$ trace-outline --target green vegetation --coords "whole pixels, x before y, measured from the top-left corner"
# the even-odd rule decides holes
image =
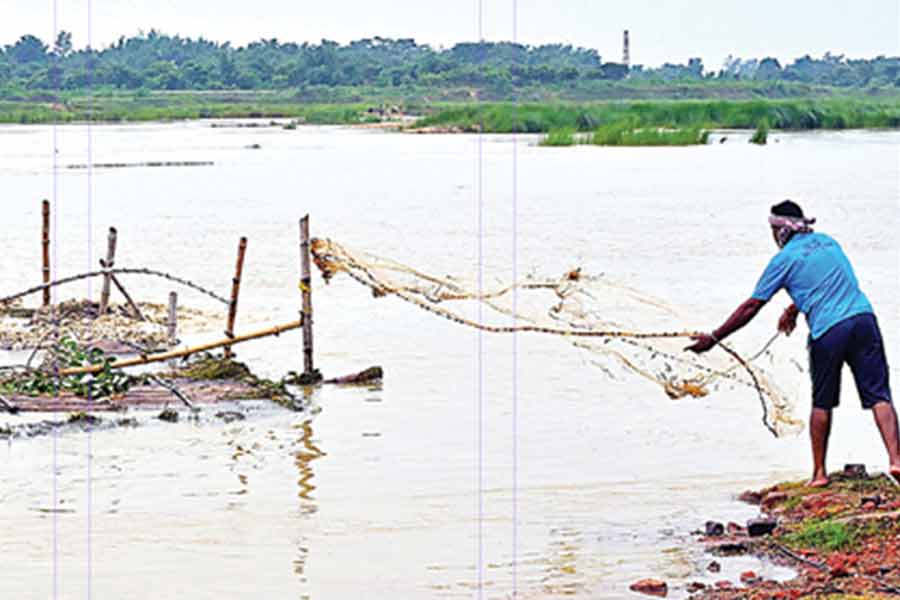
[[[754,129],[765,119],[773,128],[792,130],[900,127],[900,98],[879,100],[846,97],[798,100],[709,101],[705,100],[574,103],[529,103],[518,105],[511,103],[485,103],[439,107],[431,114],[417,123],[419,127],[455,127],[467,130],[475,128],[489,133],[546,132],[556,129],[572,128],[578,131],[592,131],[600,126],[629,123],[635,128],[702,129],[732,128],[739,129]]]
[[[539,141],[539,146],[560,147],[578,145],[626,146],[674,146],[703,145],[708,142],[709,132],[699,128],[675,129],[645,128],[636,128],[633,123],[628,121],[603,126],[590,134],[580,134],[572,128],[555,129],[551,131]]]
[[[107,356],[101,349],[83,347],[74,340],[64,337],[58,344],[51,349],[52,356],[51,363],[61,369],[97,365],[102,365],[102,370],[90,376],[84,374],[55,377],[51,371],[31,369],[6,375],[0,381],[0,390],[6,393],[35,396],[63,391],[80,396],[101,399],[126,391],[134,382],[134,378],[112,368],[114,357]]]
[[[663,129],[652,127],[640,128],[636,129],[628,123],[607,125],[595,131],[590,142],[596,145],[615,146],[682,146],[707,144],[709,132],[700,128],[674,129]]]
[[[775,129],[834,129],[900,126],[900,57],[851,60],[839,55],[805,56],[783,66],[774,59],[730,59],[719,70],[706,69],[699,59],[653,68],[604,61],[596,50],[557,44],[530,46],[505,42],[459,43],[448,49],[436,49],[410,39],[368,38],[342,45],[327,39],[316,45],[263,40],[240,47],[199,39],[170,36],[153,30],[100,49],[76,48],[70,33],[61,32],[51,45],[30,34],[0,49],[0,123],[62,123],[91,120],[107,122],[246,117],[291,119],[307,124],[350,124],[380,121],[402,113],[426,116],[419,125],[465,131],[545,133],[566,130],[588,133],[627,121],[650,142],[674,140],[650,130],[708,130],[714,128],[758,128],[764,119]],[[568,144],[567,136],[557,132],[545,142]]]
[[[767,119],[763,118],[759,123],[756,130],[750,140],[750,143],[761,145],[766,145],[769,132],[769,124]]]
[[[765,122],[766,127],[791,130],[900,127],[900,96],[889,98],[837,97],[814,99],[767,100],[671,100],[655,101],[510,103],[504,102],[428,103],[414,101],[388,105],[362,102],[333,104],[305,103],[288,92],[229,92],[106,92],[89,97],[74,92],[42,101],[31,96],[24,100],[0,100],[0,123],[65,123],[91,120],[103,122],[138,121],[161,121],[214,118],[239,118],[292,119],[284,127],[291,130],[298,124],[361,124],[389,119],[401,113],[422,116],[413,126],[484,133],[555,133],[551,146],[567,140],[562,131],[589,133],[626,124],[632,129],[707,130],[724,128],[757,129]]]
[[[256,381],[255,377],[245,364],[223,355],[217,356],[210,354],[202,354],[176,371],[176,376],[199,380],[209,380]]]
[[[301,405],[296,397],[288,390],[287,385],[294,385],[297,374],[292,371],[280,380],[276,381],[260,377],[252,373],[247,365],[221,354],[202,353],[194,356],[191,362],[176,369],[168,376],[207,381],[221,381],[240,382],[249,386],[251,390],[241,390],[231,399],[267,399],[292,410],[298,409]]]
[[[846,523],[831,521],[810,521],[803,524],[799,531],[784,536],[784,541],[791,546],[806,548],[814,548],[818,550],[829,552],[846,549],[855,543],[858,534],[853,527]]]
[[[366,112],[368,105],[358,104],[304,104],[283,93],[246,92],[218,92],[214,93],[180,92],[137,94],[115,92],[89,97],[73,94],[55,98],[53,102],[45,102],[0,100],[0,123],[20,123],[24,124],[81,122],[90,120],[104,122],[137,121],[162,121],[213,118],[290,118],[306,124],[351,124],[379,120]]]
[[[575,145],[580,142],[576,138],[576,131],[572,128],[565,128],[561,129],[552,130],[544,137],[540,141],[539,146],[556,147],[562,147]]]
[[[413,86],[434,91],[462,86],[476,89],[491,97],[519,97],[528,88],[586,91],[628,78],[632,82],[701,84],[754,82],[772,86],[770,94],[778,96],[786,89],[776,86],[797,84],[872,89],[900,87],[900,58],[882,56],[872,59],[852,59],[827,53],[822,58],[803,56],[784,66],[775,58],[751,59],[729,58],[720,69],[709,69],[696,57],[683,64],[668,63],[655,68],[604,61],[596,50],[560,44],[530,46],[508,42],[463,42],[446,49],[436,49],[409,39],[365,38],[342,45],[326,39],[317,44],[283,43],[276,39],[260,40],[241,47],[207,40],[171,36],[152,30],[145,34],[121,39],[104,49],[76,48],[71,33],[61,31],[51,45],[32,34],[0,49],[0,90],[74,90],[97,89],[146,90],[246,90],[277,89],[302,91],[317,87],[400,89]]]

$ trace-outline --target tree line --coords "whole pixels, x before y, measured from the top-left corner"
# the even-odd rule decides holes
[[[105,88],[127,90],[223,90],[300,89],[310,86],[387,88],[409,86],[435,89],[462,86],[489,88],[500,92],[529,87],[569,87],[586,82],[630,80],[653,82],[753,81],[780,81],[843,87],[900,87],[900,57],[879,56],[873,59],[852,59],[828,53],[819,59],[807,55],[783,66],[776,58],[744,59],[730,57],[719,69],[707,69],[700,58],[692,58],[685,64],[666,64],[655,68],[604,61],[596,50],[560,44],[533,46],[503,42],[465,42],[440,50],[410,39],[368,38],[343,44],[323,39],[320,43],[282,43],[276,39],[262,40],[238,47],[208,40],[171,36],[154,30],[131,37],[123,37],[103,49],[74,48],[71,33],[61,31],[51,45],[30,34],[0,49],[0,91],[23,90],[80,90]]]

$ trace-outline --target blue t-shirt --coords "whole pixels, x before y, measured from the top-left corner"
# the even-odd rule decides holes
[[[873,312],[872,306],[861,290],[850,263],[837,242],[829,236],[819,233],[798,233],[772,258],[757,284],[752,297],[767,302],[780,289],[785,288],[799,310],[805,314],[812,338],[817,339],[835,324],[851,316]]]

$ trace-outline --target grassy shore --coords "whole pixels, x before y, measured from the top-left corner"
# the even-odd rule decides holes
[[[553,101],[525,103],[460,101],[448,102],[414,101],[363,101],[340,103],[310,103],[295,93],[254,91],[124,93],[107,91],[90,97],[76,93],[0,97],[0,123],[124,122],[222,118],[284,118],[307,124],[359,125],[394,119],[394,127],[424,132],[474,132],[497,133],[527,132],[548,134],[540,143],[547,146],[567,146],[584,143],[625,146],[687,145],[706,143],[706,132],[713,129],[760,129],[760,140],[768,128],[790,130],[866,128],[900,128],[900,95],[838,97],[830,96],[803,99],[713,100],[642,100],[582,102]],[[421,117],[413,123],[399,121],[400,115]]]
[[[637,128],[626,122],[602,126],[593,132],[587,134],[578,132],[572,128],[552,130],[538,142],[540,146],[553,147],[564,147],[576,145],[622,146],[678,146],[703,145],[708,142],[709,132],[698,128],[676,129],[646,128]]]
[[[539,142],[539,146],[554,147],[565,147],[582,144],[586,143],[585,138],[578,138],[578,132],[573,128],[551,129]]]
[[[0,99],[0,123],[36,124],[86,122],[121,122],[166,121],[219,118],[289,118],[310,124],[356,124],[377,121],[378,117],[367,112],[372,105],[359,103],[321,104],[299,102],[284,93],[244,92],[218,92],[160,93],[143,94],[107,94],[91,97],[83,95],[43,96],[31,97],[27,101],[20,99]]]
[[[603,126],[597,129],[590,138],[591,144],[606,146],[677,146],[702,145],[707,143],[709,135],[708,131],[695,127],[680,129],[663,129],[655,127],[635,128],[627,123]]]
[[[776,520],[777,526],[770,536],[748,537],[746,529],[729,524],[724,535],[705,536],[708,551],[715,556],[731,556],[739,554],[755,554],[796,569],[796,578],[782,582],[768,580],[751,572],[742,573],[740,582],[721,582],[713,586],[694,585],[697,597],[721,600],[806,597],[881,598],[895,597],[900,591],[900,488],[885,475],[872,476],[845,472],[831,474],[831,484],[825,488],[809,488],[802,482],[782,483],[757,492],[744,492],[741,499],[761,506],[761,511]]]
[[[824,98],[799,100],[713,100],[634,101],[626,102],[513,104],[509,103],[485,103],[434,107],[428,116],[418,122],[416,127],[449,128],[490,133],[528,132],[537,133],[568,129],[584,132],[595,131],[598,127],[620,123],[630,123],[636,128],[698,129],[754,129],[765,119],[773,128],[791,130],[864,128],[900,128],[900,99]]]

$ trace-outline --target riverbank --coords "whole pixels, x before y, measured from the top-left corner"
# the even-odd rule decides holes
[[[230,92],[138,93],[109,93],[95,96],[40,94],[0,99],[0,123],[23,124],[97,122],[106,123],[191,120],[198,119],[285,119],[287,123],[274,122],[274,126],[292,129],[299,125],[348,125],[420,133],[546,133],[557,130],[592,132],[603,126],[626,125],[632,128],[705,129],[754,129],[765,120],[772,128],[791,130],[885,128],[900,128],[900,96],[837,95],[782,99],[633,99],[584,101],[550,100],[519,102],[482,102],[477,99],[370,101],[358,99],[352,102],[310,103],[296,96],[278,92]]]
[[[291,119],[300,124],[318,125],[371,123],[382,121],[382,116],[371,104],[355,103],[313,103],[303,102],[282,93],[246,92],[234,91],[230,92],[140,93],[110,93],[91,95],[80,93],[57,94],[49,93],[38,93],[27,96],[0,98],[0,123],[19,124],[82,123],[86,122],[107,123],[254,118],[263,119]]]
[[[706,570],[717,574],[731,556],[752,555],[795,570],[797,576],[784,582],[766,579],[751,571],[742,572],[739,581],[720,580],[713,585],[690,583],[685,590],[694,598],[723,600],[815,597],[886,598],[900,594],[900,486],[884,474],[868,475],[863,465],[847,465],[843,471],[831,474],[831,484],[824,488],[807,487],[805,482],[784,482],[756,491],[744,491],[738,500],[760,506],[760,517],[749,521],[746,526],[708,522],[700,539],[710,557]],[[664,595],[663,581],[647,580],[631,589],[651,595]]]
[[[706,129],[754,129],[765,121],[773,128],[788,130],[887,128],[900,128],[900,99],[866,99],[860,98],[843,98],[774,100],[690,100],[536,104],[488,103],[446,107],[427,116],[415,125],[420,128],[441,128],[490,133],[511,133],[518,132],[539,133],[567,129],[580,132],[591,132],[602,126],[626,124],[633,128]]]

